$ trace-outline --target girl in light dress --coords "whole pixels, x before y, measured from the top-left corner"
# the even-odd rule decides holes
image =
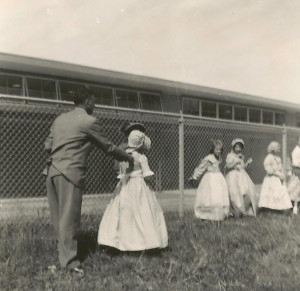
[[[212,147],[209,155],[204,158],[201,162],[199,166],[195,169],[193,174],[190,180],[198,180],[203,174],[203,177],[198,187],[194,207],[194,212],[196,217],[202,219],[218,221],[224,220],[229,214],[229,199],[227,185],[223,175],[220,171],[220,164],[222,160],[221,155],[223,151],[223,143],[219,140],[213,140],[212,143]]]
[[[288,183],[288,191],[291,199],[294,203],[293,209],[293,213],[296,214],[298,213],[298,204],[300,200],[300,135],[298,138],[298,143],[294,149],[292,153],[292,175]]]
[[[280,150],[280,146],[278,142],[272,141],[268,147],[268,154],[264,161],[264,167],[267,174],[263,181],[258,207],[267,208],[277,210],[284,210],[292,208],[292,204],[284,180],[284,174],[281,159],[279,156]]]
[[[150,149],[151,141],[145,134],[138,130],[133,130],[128,137],[128,148],[125,150],[132,155],[134,159],[134,167],[132,172],[127,173],[127,167],[126,163],[120,163],[120,173],[118,177],[120,181],[116,188],[115,195],[106,209],[99,227],[98,238],[98,243],[116,248],[122,251],[138,251],[156,248],[165,248],[168,244],[168,236],[163,212],[155,196],[145,181],[155,174],[150,170],[145,153]]]
[[[227,155],[226,160],[226,167],[227,171],[226,180],[228,187],[231,204],[232,212],[234,217],[238,217],[242,215],[249,216],[256,216],[256,212],[257,204],[256,199],[255,188],[253,183],[251,179],[245,170],[252,161],[252,159],[248,159],[247,162],[244,162],[244,157],[242,154],[244,147],[244,141],[239,138],[232,140],[232,151]]]

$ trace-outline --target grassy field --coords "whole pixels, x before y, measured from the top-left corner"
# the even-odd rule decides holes
[[[89,217],[84,219],[83,232],[81,236],[81,256],[86,258],[84,264],[86,272],[86,277],[80,280],[73,277],[62,269],[55,274],[51,274],[46,267],[57,262],[57,252],[52,227],[46,220],[26,221],[20,221],[12,223],[3,223],[0,227],[0,290],[299,290],[300,282],[300,216],[293,216],[286,214],[263,212],[256,219],[248,218],[236,220],[232,219],[219,223],[195,220],[192,213],[187,213],[182,221],[176,213],[165,213],[169,235],[169,248],[160,252],[120,253],[107,249],[97,247],[96,238],[99,221],[99,217]]]

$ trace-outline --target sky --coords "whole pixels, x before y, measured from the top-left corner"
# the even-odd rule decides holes
[[[22,55],[77,64],[116,71],[148,76],[238,92],[300,104],[300,0],[216,0],[109,0],[50,0],[0,0],[0,52]]]

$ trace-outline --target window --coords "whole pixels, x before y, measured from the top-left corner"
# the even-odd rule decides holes
[[[122,107],[138,109],[139,107],[138,97],[138,93],[134,91],[116,90],[116,92],[117,106]]]
[[[299,112],[296,116],[296,126],[299,127],[300,127],[300,114]]]
[[[194,99],[183,98],[182,103],[183,114],[185,114],[199,116],[200,111],[199,108],[199,101]]]
[[[66,101],[74,101],[74,96],[76,92],[78,92],[83,85],[74,83],[66,82],[61,82],[59,83],[60,87],[60,92],[61,100]]]
[[[239,121],[247,122],[247,108],[245,107],[241,107],[235,106],[234,109],[234,120]]]
[[[0,93],[4,94],[13,95],[22,96],[23,94],[22,77],[18,76],[10,75],[4,75],[0,74]]]
[[[28,96],[31,97],[36,97],[50,99],[56,99],[56,90],[55,81],[51,80],[47,80],[34,78],[27,78],[27,82]]]
[[[261,123],[261,110],[259,109],[251,109],[250,107],[249,112],[249,122],[257,123]]]
[[[203,117],[207,117],[216,118],[216,103],[208,102],[202,102],[202,115]]]
[[[280,126],[284,124],[285,122],[285,115],[282,113],[275,112],[275,125],[280,125]]]
[[[231,105],[219,104],[219,118],[222,119],[227,119],[232,120],[232,107]]]
[[[162,111],[161,100],[160,95],[153,94],[147,93],[140,93],[142,108],[145,110],[158,111]]]
[[[273,124],[273,112],[271,111],[267,111],[263,110],[263,123],[266,124]]]
[[[113,92],[112,89],[108,88],[104,88],[96,86],[90,86],[91,89],[95,97],[95,104],[110,106],[114,106]]]

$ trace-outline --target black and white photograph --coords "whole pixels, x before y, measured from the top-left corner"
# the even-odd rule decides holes
[[[300,290],[300,1],[258,0],[162,0],[113,0],[109,1],[49,0],[0,0],[0,290],[75,290],[140,290],[144,291],[179,290]]]

